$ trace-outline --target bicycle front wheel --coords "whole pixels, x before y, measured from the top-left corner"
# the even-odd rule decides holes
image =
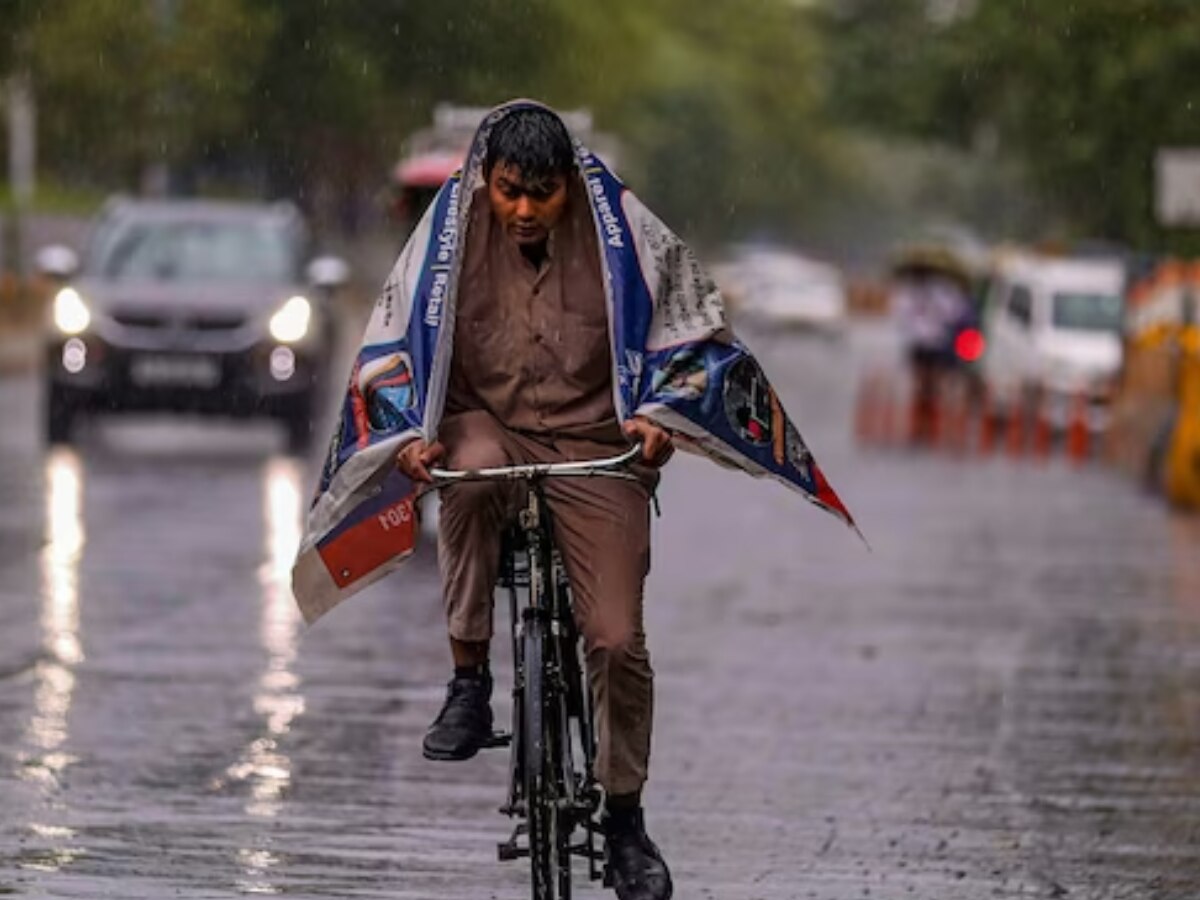
[[[545,662],[544,623],[532,617],[525,622],[524,647],[524,717],[522,739],[522,760],[527,811],[527,826],[534,900],[570,900],[570,824],[558,803],[563,793],[557,774],[560,770],[557,756],[565,751],[558,736],[559,707],[547,690]]]

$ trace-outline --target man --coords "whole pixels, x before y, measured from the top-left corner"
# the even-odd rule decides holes
[[[662,900],[672,895],[671,877],[659,851],[646,835],[640,799],[650,752],[653,678],[642,625],[643,583],[649,567],[649,497],[660,467],[673,450],[668,432],[638,415],[620,425],[614,405],[607,302],[595,229],[569,134],[557,116],[544,109],[525,107],[499,121],[489,135],[483,173],[486,182],[473,200],[465,234],[446,407],[437,442],[412,439],[398,453],[397,466],[412,480],[430,482],[429,467],[438,462],[455,469],[611,456],[635,440],[644,444],[640,484],[612,479],[560,479],[547,482],[546,495],[573,593],[574,612],[584,641],[599,730],[596,775],[607,796],[603,821],[616,893],[621,900]],[[444,488],[439,526],[439,554],[454,670],[445,704],[424,740],[424,755],[435,760],[469,760],[492,735],[489,643],[492,636],[492,601],[500,556],[500,535],[516,500],[509,485],[481,482]]]
[[[459,468],[609,456],[632,440],[644,443],[638,483],[600,479],[559,479],[545,485],[587,652],[598,727],[597,775],[606,793],[604,824],[617,895],[622,900],[661,900],[671,895],[671,878],[661,855],[646,835],[640,800],[649,757],[653,678],[643,631],[642,590],[649,563],[648,497],[674,444],[760,477],[775,479],[853,527],[853,520],[825,478],[756,360],[727,327],[721,295],[690,249],[599,160],[571,139],[558,116],[534,101],[517,100],[499,106],[483,119],[461,172],[448,179],[401,252],[376,302],[354,365],[293,571],[293,593],[309,624],[392,570],[415,551],[414,503],[433,463]],[[500,486],[471,482],[444,490],[439,545],[454,671],[443,710],[425,737],[425,754],[435,759],[467,759],[491,732],[489,646],[500,527],[514,499]]]
[[[890,301],[905,349],[913,380],[913,392],[909,428],[913,442],[933,441],[938,431],[938,394],[943,375],[955,362],[954,340],[959,330],[968,322],[970,311],[966,296],[967,277],[947,261],[945,272],[918,257],[899,265],[893,276]]]

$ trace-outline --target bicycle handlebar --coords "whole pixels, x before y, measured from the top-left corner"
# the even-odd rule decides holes
[[[639,441],[628,450],[616,456],[606,458],[558,463],[526,464],[513,466],[475,469],[471,470],[450,470],[435,468],[429,470],[435,487],[467,481],[531,480],[546,477],[611,477],[637,480],[628,470],[629,465],[642,455],[643,444]]]

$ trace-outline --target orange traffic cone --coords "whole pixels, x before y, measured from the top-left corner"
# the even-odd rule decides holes
[[[914,387],[907,399],[907,419],[905,426],[904,442],[915,444],[926,438],[926,419],[925,410],[919,387],[919,385]]]
[[[877,375],[872,374],[865,377],[861,384],[856,408],[855,425],[855,434],[858,441],[866,446],[872,443],[877,439],[877,428],[879,413],[879,380]]]
[[[1086,397],[1081,393],[1076,395],[1073,402],[1070,421],[1067,427],[1066,440],[1066,448],[1069,459],[1076,464],[1080,464],[1086,461],[1090,455],[1091,436],[1088,420],[1088,407]]]
[[[1012,403],[1008,411],[1005,436],[1005,450],[1007,455],[1013,458],[1019,458],[1024,454],[1025,446],[1025,421],[1024,410],[1016,403]]]
[[[952,393],[945,405],[945,411],[943,425],[943,433],[945,446],[953,452],[960,453],[966,449],[967,437],[968,399],[965,391],[960,390]]]
[[[979,417],[980,415],[979,430],[977,448],[980,455],[989,455],[994,452],[996,443],[995,424],[995,418],[988,391],[985,386],[981,392]]]
[[[928,407],[925,411],[926,415],[925,425],[926,429],[926,439],[928,444],[932,449],[940,446],[944,438],[946,422],[944,417],[945,405],[945,394],[940,385],[936,385],[930,396],[930,401]]]
[[[887,379],[881,379],[880,384],[878,406],[878,431],[877,436],[879,443],[886,445],[892,444],[896,436],[897,418],[896,399],[892,384]]]
[[[929,369],[918,368],[911,379],[907,415],[907,433],[904,438],[911,444],[933,446],[937,444],[941,428],[939,420],[942,388],[941,381],[935,372]]]
[[[1052,429],[1044,397],[1039,397],[1034,414],[1032,444],[1032,455],[1039,460],[1045,460],[1050,456],[1053,440]]]

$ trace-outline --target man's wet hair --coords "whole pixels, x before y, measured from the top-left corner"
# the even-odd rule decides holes
[[[525,182],[536,182],[551,177],[569,174],[575,168],[575,157],[570,135],[559,117],[547,110],[536,108],[522,108],[507,115],[495,125],[489,135],[484,163],[484,177],[489,177],[495,165],[502,163],[516,167]]]

